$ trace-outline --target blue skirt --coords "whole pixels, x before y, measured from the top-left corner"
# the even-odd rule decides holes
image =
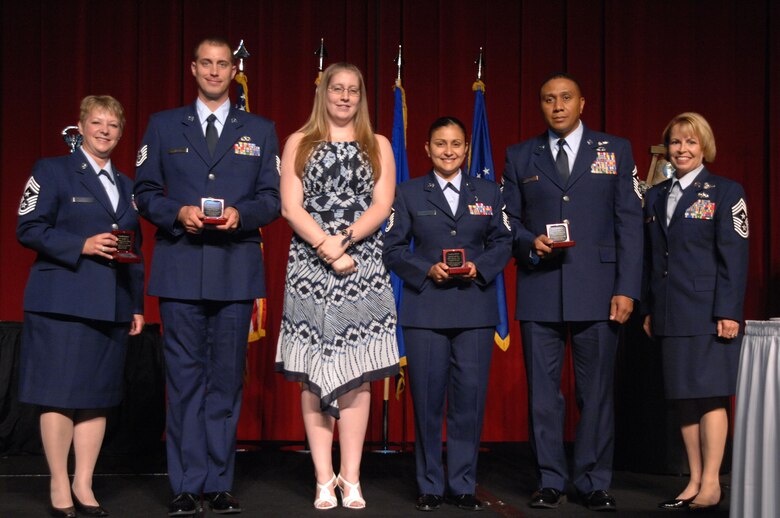
[[[91,320],[65,315],[25,312],[21,341],[19,398],[21,402],[66,409],[104,408],[118,405],[122,397],[124,365],[129,328],[129,324]]]
[[[721,339],[714,335],[702,335],[682,337],[661,337],[663,372],[666,399],[681,399],[729,396],[735,394],[742,338],[741,334],[731,340]]]

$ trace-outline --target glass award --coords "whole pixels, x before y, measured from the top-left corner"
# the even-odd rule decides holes
[[[562,223],[546,224],[547,236],[554,242],[548,246],[552,248],[561,248],[570,247],[575,245],[575,241],[571,240],[569,226],[568,222],[560,222]]]
[[[224,199],[214,198],[201,198],[201,209],[204,215],[203,223],[207,225],[223,225],[228,221],[224,216]]]

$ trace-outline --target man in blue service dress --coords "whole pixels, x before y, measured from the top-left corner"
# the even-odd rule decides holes
[[[614,437],[613,378],[619,327],[629,318],[641,289],[643,241],[642,232],[641,195],[629,141],[588,129],[579,120],[585,104],[578,82],[568,74],[557,73],[545,80],[540,89],[541,110],[549,131],[507,149],[504,175],[504,196],[514,236],[513,252],[517,263],[517,298],[516,319],[520,320],[529,396],[530,442],[538,464],[539,489],[533,494],[529,506],[537,508],[556,508],[565,498],[566,482],[571,481],[590,510],[616,511],[616,501],[608,492],[611,481]],[[567,338],[571,338],[576,384],[576,398],[580,413],[571,472],[568,468],[563,439],[564,399],[560,391],[561,372]],[[556,247],[546,231],[548,224],[568,224],[572,246]]]
[[[236,431],[239,416],[246,346],[253,299],[265,296],[263,261],[259,228],[272,222],[279,214],[278,141],[272,121],[230,107],[229,88],[236,71],[229,43],[218,37],[200,41],[190,67],[197,84],[198,97],[194,104],[152,115],[138,155],[134,195],[141,215],[158,227],[148,290],[149,294],[160,298],[167,377],[167,450],[169,478],[175,497],[169,506],[169,516],[187,516],[200,511],[201,494],[215,513],[240,513],[239,501],[232,495]]]

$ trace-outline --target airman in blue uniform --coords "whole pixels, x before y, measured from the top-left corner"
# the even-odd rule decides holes
[[[271,223],[279,214],[278,141],[272,121],[230,107],[229,89],[236,70],[228,43],[220,39],[205,39],[198,45],[191,68],[198,86],[198,100],[192,105],[152,115],[138,155],[135,194],[140,214],[158,227],[148,293],[160,297],[160,311],[163,324],[168,396],[167,444],[169,477],[175,497],[168,508],[171,516],[196,514],[203,493],[214,512],[231,513],[242,511],[232,493],[236,432],[240,408],[246,345],[254,298],[265,296],[264,274],[260,227]],[[208,224],[202,200],[207,199],[223,208],[223,220]]]
[[[507,149],[503,192],[514,235],[514,255],[517,261],[517,295],[516,318],[520,320],[529,395],[530,441],[538,463],[539,490],[533,493],[531,507],[556,508],[564,499],[567,480],[583,495],[583,503],[592,510],[615,510],[615,499],[607,492],[611,482],[614,439],[613,379],[619,327],[628,319],[641,290],[642,250],[641,197],[630,145],[626,140],[588,129],[579,121],[585,102],[577,82],[569,74],[554,74],[542,84],[540,95],[541,109],[549,129],[543,134]],[[581,413],[576,433],[573,468],[570,476],[563,444],[564,401],[560,388],[565,343],[571,339],[576,381],[576,398]],[[574,246],[556,248],[547,233],[547,224],[567,224]]]
[[[415,416],[417,482],[419,491],[417,510],[430,511],[439,507],[445,495],[462,509],[477,510],[483,508],[475,496],[477,463],[495,328],[499,321],[495,279],[510,258],[512,237],[499,187],[495,182],[464,176],[460,169],[469,147],[462,122],[450,117],[442,117],[432,124],[426,149],[435,167],[429,174],[400,184],[397,189],[393,212],[386,230],[384,249],[385,263],[404,281],[399,321],[403,329]],[[447,402],[447,473],[445,477],[441,448],[445,398]],[[443,255],[447,249],[465,252],[464,272],[453,274],[457,259],[464,258],[452,251],[455,262],[448,264]]]
[[[641,310],[645,317],[645,331],[660,341],[665,395],[676,412],[690,468],[689,483],[676,497],[659,503],[659,508],[672,510],[684,508],[701,512],[712,511],[723,499],[719,475],[729,429],[728,409],[736,389],[741,340],[740,327],[747,280],[749,228],[745,192],[740,183],[711,173],[703,163],[715,160],[716,151],[715,140],[709,123],[699,113],[687,112],[674,117],[663,132],[668,158],[676,171],[673,177],[647,191],[645,207],[645,278]]]

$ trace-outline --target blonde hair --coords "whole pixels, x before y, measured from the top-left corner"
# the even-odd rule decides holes
[[[716,147],[714,135],[710,126],[706,119],[701,115],[695,112],[684,112],[674,117],[667,125],[662,134],[663,142],[667,149],[667,160],[668,158],[668,150],[671,132],[674,126],[679,125],[686,127],[699,139],[699,143],[702,149],[704,161],[710,163],[714,161],[716,156]]]
[[[381,173],[380,151],[370,121],[365,84],[360,70],[354,65],[344,62],[331,64],[326,68],[316,89],[312,111],[308,120],[298,131],[303,134],[297,149],[294,164],[295,172],[299,177],[303,177],[305,164],[316,147],[322,142],[329,140],[329,127],[327,117],[327,104],[328,88],[334,75],[343,71],[352,72],[357,76],[360,90],[360,95],[354,120],[354,128],[355,138],[364,156],[370,162],[375,180],[379,178]]]
[[[84,125],[88,116],[95,110],[103,110],[112,114],[119,120],[120,130],[123,130],[126,122],[125,117],[124,110],[120,102],[110,95],[89,95],[81,100],[79,121]]]

